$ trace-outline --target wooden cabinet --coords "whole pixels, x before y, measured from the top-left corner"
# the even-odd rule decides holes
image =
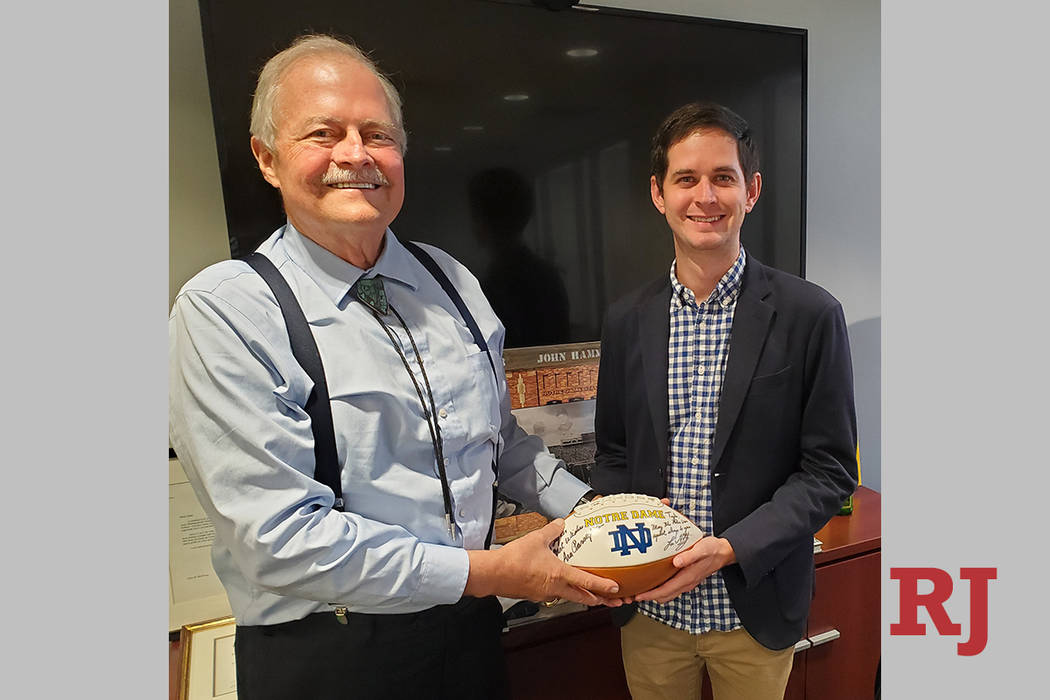
[[[816,554],[816,584],[808,625],[808,638],[814,645],[796,656],[805,658],[805,697],[809,700],[844,698],[870,699],[874,696],[876,670],[880,659],[881,563],[881,541],[880,494],[861,486],[854,498],[854,514],[847,516],[837,516],[816,535],[823,541],[823,552]]]
[[[622,662],[618,629],[613,625],[607,608],[591,609],[513,628],[504,633],[504,648],[507,658],[511,695],[514,700],[533,700],[541,698],[546,700],[600,698],[604,700],[632,700],[627,688]]]
[[[819,567],[817,571],[817,590],[811,609],[807,635],[814,646],[799,654],[805,657],[805,697],[813,699],[832,698],[870,698],[874,696],[875,675],[880,653],[879,620],[880,596],[880,553],[876,552]]]
[[[874,695],[875,675],[880,653],[880,598],[881,496],[862,486],[854,496],[854,513],[835,517],[815,536],[822,541],[822,551],[815,556],[816,580],[806,638],[799,646],[784,700],[867,700]],[[514,700],[600,697],[604,700],[630,699],[622,668],[618,630],[613,626],[607,610],[599,608],[516,627],[503,634]],[[710,700],[710,689],[705,679],[704,698]]]

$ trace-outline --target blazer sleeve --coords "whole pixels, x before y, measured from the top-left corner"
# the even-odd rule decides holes
[[[595,410],[595,434],[596,444],[595,465],[591,477],[591,487],[600,494],[620,493],[629,491],[631,482],[626,457],[625,396],[625,373],[623,349],[625,341],[623,315],[617,314],[615,304],[607,314],[602,328],[601,351]]]
[[[828,521],[857,486],[857,435],[852,368],[845,320],[840,304],[833,302],[822,309],[816,318],[805,353],[805,392],[802,398],[802,420],[799,444],[799,462],[797,468],[774,493],[771,499],[725,530],[721,536],[730,540],[749,587],[753,585]]]

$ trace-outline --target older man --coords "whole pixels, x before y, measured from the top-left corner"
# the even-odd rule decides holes
[[[562,530],[559,521],[498,550],[488,550],[496,477],[501,491],[552,516],[564,516],[589,491],[511,417],[500,356],[505,332],[471,274],[447,254],[426,245],[411,253],[388,227],[403,206],[405,133],[396,89],[357,48],[327,36],[302,37],[267,63],[260,75],[252,109],[251,146],[264,178],[280,191],[288,221],[257,249],[275,267],[293,295],[289,303],[243,260],[213,264],[187,283],[175,301],[170,320],[170,438],[217,533],[212,558],[238,622],[236,648],[239,698],[500,697],[507,691],[500,644],[501,612],[494,595],[541,600],[557,597],[587,603],[615,602],[616,583],[567,567],[547,547]],[[324,371],[316,383],[290,341],[290,305],[301,308]],[[335,484],[316,480],[326,425],[334,437]],[[327,388],[330,419],[318,419],[309,398]]]

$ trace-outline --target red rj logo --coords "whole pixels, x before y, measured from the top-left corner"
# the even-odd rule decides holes
[[[899,594],[899,622],[890,624],[890,635],[926,635],[926,626],[918,621],[918,606],[925,607],[939,635],[961,635],[961,624],[952,622],[944,608],[944,602],[952,595],[953,583],[952,576],[942,569],[930,567],[903,567],[890,569],[890,577],[900,581]],[[988,626],[988,581],[997,578],[997,568],[960,568],[960,578],[970,580],[970,637],[966,642],[957,644],[957,653],[961,656],[972,656],[981,653],[987,644]],[[931,581],[934,589],[930,593],[918,594],[919,579]]]

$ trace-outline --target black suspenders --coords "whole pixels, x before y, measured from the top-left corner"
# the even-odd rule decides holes
[[[333,420],[324,369],[314,338],[300,306],[287,282],[270,260],[262,253],[254,252],[243,258],[263,279],[274,293],[288,329],[293,354],[315,385],[304,407],[311,419],[315,441],[315,479],[333,490],[335,497],[335,510],[343,511],[343,505],[339,465],[336,451]],[[418,245],[409,241],[401,242],[434,277],[454,304],[473,335],[474,342],[487,356],[498,387],[499,376],[485,340],[476,322],[452,282],[432,257]],[[492,499],[492,517],[485,544],[486,549],[490,546],[493,533],[498,483],[499,450],[497,437],[496,457],[492,464],[494,475]]]
[[[261,253],[253,252],[243,258],[263,279],[272,290],[278,302],[288,330],[293,355],[315,384],[305,405],[305,409],[310,417],[315,441],[315,479],[333,490],[335,497],[334,509],[343,511],[343,502],[340,477],[341,471],[337,456],[333,421],[326,379],[321,359],[314,338],[300,306],[287,282],[270,260]]]

